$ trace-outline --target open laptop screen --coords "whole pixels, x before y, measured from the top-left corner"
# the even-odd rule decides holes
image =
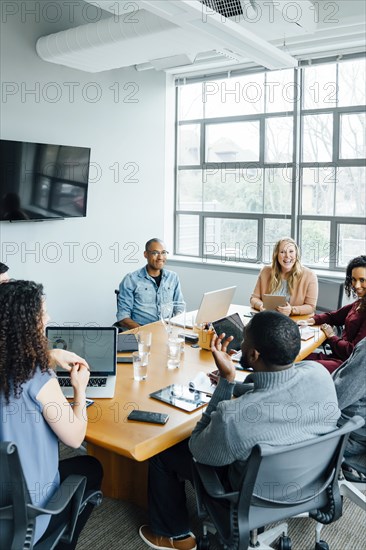
[[[237,286],[234,286],[204,293],[196,318],[196,324],[207,322],[211,322],[226,315],[232,302],[233,297]]]
[[[49,343],[49,348],[59,348],[71,351],[81,356],[88,362],[92,376],[114,375],[116,372],[116,364],[117,342],[118,329],[115,327],[46,327],[46,333]],[[57,376],[69,376],[69,373],[60,367],[56,367]]]

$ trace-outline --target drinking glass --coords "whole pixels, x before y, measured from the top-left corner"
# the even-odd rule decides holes
[[[161,305],[160,314],[160,319],[162,323],[163,323],[168,334],[168,336],[173,336],[178,337],[178,334],[184,331],[186,322],[186,306],[185,302],[171,301],[173,302],[167,302]]]
[[[172,369],[179,368],[181,359],[181,355],[182,341],[184,345],[184,339],[175,337],[169,337],[168,342],[168,358],[167,365],[168,369]]]
[[[138,347],[138,351],[141,353],[150,353],[151,347],[152,337],[152,333],[147,331],[139,331],[137,335]]]
[[[147,369],[149,354],[147,353],[141,353],[138,351],[132,353],[133,363],[134,381],[141,381],[147,379]]]

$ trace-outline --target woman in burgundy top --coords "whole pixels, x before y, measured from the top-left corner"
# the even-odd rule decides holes
[[[330,346],[332,351],[330,355],[323,353],[312,353],[305,359],[318,361],[325,366],[329,372],[333,372],[337,368],[350,356],[356,344],[361,340],[366,337],[366,255],[361,255],[350,261],[347,267],[345,283],[345,292],[349,298],[351,294],[358,299],[354,302],[343,307],[336,311],[322,314],[315,315],[306,322],[310,325],[321,325],[321,328],[327,337],[327,342]],[[333,330],[333,325],[344,326],[343,332],[341,337],[336,336]]]

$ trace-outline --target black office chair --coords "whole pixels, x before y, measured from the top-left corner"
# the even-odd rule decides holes
[[[44,508],[33,506],[24,477],[16,445],[11,442],[0,442],[0,548],[8,550],[52,550],[61,541],[67,543],[71,541],[78,516],[84,509],[87,504],[99,505],[102,500],[102,491],[90,491],[85,494],[86,477],[78,475],[71,475],[66,478]],[[56,516],[62,513],[65,509],[69,510],[66,520],[59,525],[46,539],[43,538],[34,545],[35,523],[36,517],[46,514]]]
[[[318,299],[316,307],[316,313],[321,313],[339,310],[342,306],[344,294],[344,282],[337,281],[333,279],[325,278],[318,278]],[[331,347],[327,344],[323,344],[322,349],[325,353],[331,353]],[[341,336],[343,327],[339,326],[334,327],[336,335]]]
[[[120,326],[118,321],[117,321],[111,326],[115,326],[118,328],[118,332],[121,333],[129,329]],[[118,309],[118,303],[119,289],[115,289],[114,292],[116,296],[116,306]]]
[[[329,278],[318,278],[318,299],[316,307],[316,313],[328,312],[337,310],[342,307],[344,292],[344,282],[337,281]]]
[[[267,524],[280,521],[299,514],[309,513],[309,516],[322,524],[328,524],[338,519],[342,513],[342,502],[338,482],[338,473],[341,465],[343,454],[350,432],[362,426],[365,420],[356,415],[342,427],[328,434],[297,444],[285,446],[272,446],[265,444],[259,444],[254,447],[248,460],[239,490],[228,492],[224,487],[215,468],[194,462],[193,475],[199,517],[204,518],[203,537],[198,540],[198,549],[203,550],[209,549],[208,530],[217,532],[221,543],[227,550],[244,550],[254,547],[258,550],[271,550],[270,544],[280,536],[278,549],[283,550],[291,550],[291,541],[287,536],[287,524],[283,523],[258,535],[258,530]],[[314,546],[316,550],[328,549],[328,545],[319,538]]]

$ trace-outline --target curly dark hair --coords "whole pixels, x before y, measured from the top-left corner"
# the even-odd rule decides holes
[[[43,286],[32,281],[16,280],[11,280],[5,284],[0,285],[0,387],[8,404],[11,393],[17,398],[21,393],[23,384],[32,377],[38,365],[43,373],[49,366],[49,357],[46,337],[44,333],[43,317]]]
[[[361,267],[366,268],[366,255],[361,255],[356,257],[351,260],[347,266],[346,272],[345,285],[345,292],[348,298],[349,296],[357,297],[357,295],[353,289],[352,282],[352,270],[356,268]],[[366,297],[362,297],[361,302],[360,309],[366,309]]]

